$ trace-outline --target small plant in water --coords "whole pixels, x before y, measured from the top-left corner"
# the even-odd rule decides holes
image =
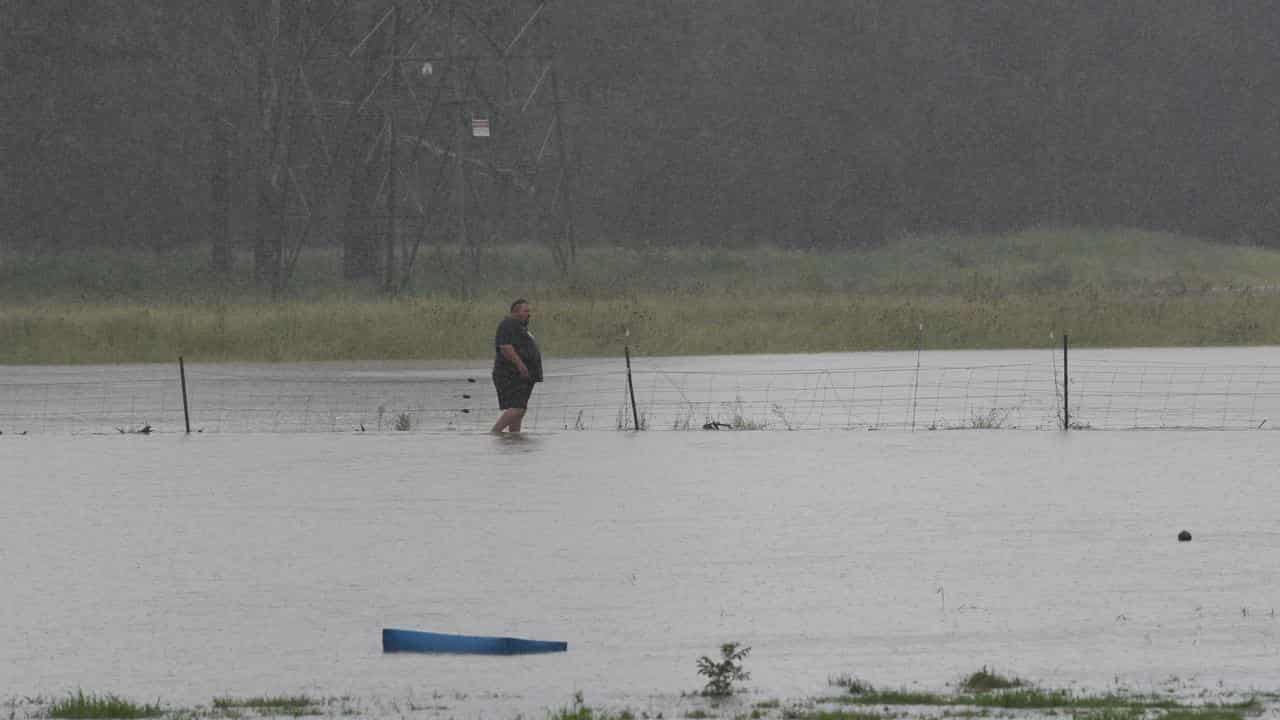
[[[721,660],[716,661],[707,656],[703,656],[697,660],[698,674],[709,678],[702,694],[709,696],[728,696],[734,692],[733,683],[749,679],[751,675],[743,670],[742,661],[750,652],[751,647],[742,647],[737,643],[726,643],[721,646]]]
[[[299,717],[325,714],[321,707],[322,701],[305,696],[271,696],[240,698],[228,697],[214,698],[213,707],[224,717],[244,717],[242,710],[251,710],[260,715],[284,715],[294,717]],[[343,714],[349,714],[349,708],[344,708]]]
[[[795,428],[789,419],[784,410],[780,405],[776,403],[772,405],[772,412],[774,416],[778,418],[785,428],[789,431],[795,430]]]
[[[973,413],[970,422],[969,427],[973,429],[998,429],[1002,428],[1012,409],[1002,410],[998,408],[991,408],[985,414]]]
[[[412,426],[412,417],[407,413],[401,413],[396,417],[395,428],[398,431],[409,431]]]
[[[615,714],[604,710],[596,710],[585,705],[583,693],[579,691],[574,693],[573,706],[558,710],[550,715],[551,720],[635,720],[635,714],[629,710],[623,710]]]
[[[828,684],[832,686],[845,688],[851,694],[856,695],[860,695],[872,692],[874,689],[871,684],[848,674],[841,674],[828,677]]]
[[[122,434],[150,434],[154,431],[150,424],[145,424],[136,428],[131,427],[127,428],[116,427],[117,431]]]
[[[238,708],[269,709],[302,709],[320,705],[319,701],[306,696],[270,696],[239,698],[229,697],[214,698],[213,705],[217,709]]]
[[[960,690],[967,692],[986,692],[994,690],[1001,690],[1024,687],[1027,683],[1018,677],[1008,678],[991,671],[984,665],[980,670],[969,675],[960,683]]]
[[[110,694],[98,696],[79,691],[75,694],[54,704],[49,711],[49,717],[54,718],[118,718],[125,719],[155,717],[164,714],[159,705],[140,705]]]
[[[731,403],[722,403],[729,415],[729,420],[728,424],[732,430],[763,430],[767,428],[767,423],[762,421],[757,420],[746,415],[746,410],[744,401],[740,397]]]

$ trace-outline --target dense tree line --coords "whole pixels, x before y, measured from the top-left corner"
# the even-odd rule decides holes
[[[574,231],[584,242],[776,243],[813,248],[871,244],[904,232],[946,230],[999,231],[1033,224],[1128,225],[1183,231],[1220,239],[1280,245],[1280,73],[1280,27],[1267,3],[1178,0],[991,0],[979,4],[939,0],[552,0],[544,6],[492,0],[402,0],[403,24],[389,31],[390,0],[140,0],[136,2],[10,0],[0,6],[0,95],[7,110],[0,126],[3,249],[42,251],[92,246],[165,248],[193,244],[254,248],[263,267],[280,267],[288,232],[343,247],[352,275],[374,273],[378,262],[374,219],[385,194],[377,138],[389,137],[376,107],[318,118],[317,85],[351,105],[388,85],[379,58],[434,44],[435,52],[501,52],[517,38],[530,53],[554,54],[569,184]],[[324,180],[332,190],[308,228],[287,228],[302,187]],[[403,151],[448,164],[448,144],[423,141]],[[426,138],[427,115],[407,113],[396,126],[410,138]],[[537,233],[546,217],[508,212],[506,221]],[[491,149],[482,170],[494,178],[511,171]],[[322,179],[304,177],[309,156],[326,154]],[[310,82],[293,81],[297,67],[310,67]],[[456,13],[444,39],[443,7]],[[548,123],[527,132],[536,145]]]

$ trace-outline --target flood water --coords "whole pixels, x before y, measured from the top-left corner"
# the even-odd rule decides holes
[[[1268,430],[1280,428],[1280,347],[1072,350],[1068,359],[1057,345],[1035,350],[886,352],[668,358],[633,355],[630,383],[623,358],[547,358],[547,381],[537,386],[525,425],[535,431],[626,429],[639,424],[649,430],[698,430],[709,424],[751,429],[930,430],[981,428],[1053,430],[1065,423],[1085,429],[1183,429]],[[376,432],[394,429],[421,432],[486,430],[497,412],[486,363],[323,363],[276,365],[187,363],[181,370],[176,360],[170,364],[69,367],[0,367],[0,433],[112,434],[142,429],[219,433]]]
[[[1279,448],[1272,433],[1211,431],[1025,432],[968,429],[949,432],[579,432],[550,427],[513,439],[468,432],[93,434],[53,431],[0,435],[0,693],[56,695],[77,689],[187,705],[226,695],[344,695],[429,708],[441,717],[539,715],[582,692],[588,704],[667,712],[701,684],[694,661],[731,640],[751,646],[748,689],[755,700],[824,694],[829,675],[850,674],[879,686],[939,689],[984,665],[1054,687],[1149,689],[1175,675],[1205,687],[1275,689],[1280,656]],[[378,636],[383,626],[568,641],[568,653],[516,658],[382,655]],[[1190,544],[1174,540],[1182,528],[1194,533]]]

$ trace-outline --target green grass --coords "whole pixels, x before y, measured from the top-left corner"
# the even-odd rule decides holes
[[[49,711],[51,718],[141,718],[156,717],[163,714],[163,710],[157,705],[138,704],[111,694],[97,695],[78,692],[53,704]]]
[[[202,269],[206,256],[194,253],[163,256],[133,254],[27,258],[0,256],[0,364],[170,362],[179,354],[195,361],[483,360],[488,358],[493,327],[514,295],[529,296],[535,304],[534,328],[548,357],[618,355],[624,342],[637,354],[662,355],[1048,347],[1067,332],[1077,347],[1239,345],[1280,344],[1280,251],[1212,244],[1180,236],[1138,230],[1030,230],[1009,235],[909,237],[875,249],[818,254],[769,248],[583,249],[573,277],[560,276],[545,249],[528,245],[492,251],[483,275],[468,281],[463,293],[446,248],[422,260],[409,291],[391,300],[369,287],[347,287],[339,280],[337,253],[322,250],[303,257],[296,283],[278,303],[247,282],[247,266],[237,268],[237,280],[223,282]]]

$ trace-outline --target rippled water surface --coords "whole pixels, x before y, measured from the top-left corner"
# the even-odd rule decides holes
[[[1280,347],[1095,349],[1071,350],[1069,362],[1058,346],[1035,350],[884,352],[660,358],[635,355],[630,389],[623,358],[548,358],[546,380],[535,391],[525,426],[535,431],[614,430],[640,424],[651,430],[697,430],[707,423],[780,430],[907,430],[985,428],[1053,430],[1065,420],[1078,427],[1096,429],[1191,429],[1270,430],[1280,428]],[[188,421],[193,431],[221,433],[382,431],[399,426],[422,432],[485,430],[492,424],[496,402],[485,363],[327,363],[272,365],[189,363],[184,367],[188,402],[184,410],[182,376],[177,361],[171,364],[69,367],[0,367],[0,432],[94,434],[150,428],[163,432],[180,432]]]
[[[1269,432],[1164,431],[1019,433],[995,430],[622,433],[546,430],[511,439],[466,432],[387,432],[358,433],[91,435],[50,432],[0,438],[0,692],[57,694],[80,688],[177,703],[207,703],[213,696],[296,693],[384,698],[435,698],[448,715],[539,713],[583,692],[588,701],[647,708],[701,687],[694,660],[731,640],[751,645],[749,688],[757,699],[822,693],[829,675],[848,673],[879,685],[940,688],[985,664],[1054,686],[1106,687],[1118,680],[1142,689],[1174,674],[1208,686],[1273,687],[1280,658],[1280,524],[1280,447]],[[569,653],[521,658],[382,655],[378,639],[383,626],[566,640]],[[1174,541],[1184,527],[1195,535],[1189,544]]]

